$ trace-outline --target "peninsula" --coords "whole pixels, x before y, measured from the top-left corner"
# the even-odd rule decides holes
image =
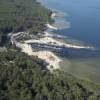
[[[81,48],[94,50],[94,48],[90,46],[82,46],[69,44],[56,40],[52,35],[47,32],[47,29],[50,28],[54,30],[58,29],[50,24],[53,20],[52,18],[55,16],[55,13],[43,6],[38,2],[35,0],[3,0],[1,1],[0,2],[0,100],[99,100],[100,98],[100,85],[89,81],[83,80],[81,80],[67,73],[63,72],[58,69],[60,68],[59,63],[63,60],[50,50],[52,49],[52,48],[56,50],[63,48],[72,48],[81,49]],[[42,47],[42,51],[41,49],[36,49],[39,47],[34,47],[39,45]],[[32,44],[36,44],[32,46]],[[43,49],[46,48],[45,50]]]

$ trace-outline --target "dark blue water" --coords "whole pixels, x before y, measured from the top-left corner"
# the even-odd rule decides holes
[[[67,14],[69,15],[64,18],[67,20],[71,23],[71,27],[69,29],[65,29],[60,31],[58,31],[58,33],[64,35],[69,36],[69,37],[74,39],[83,41],[87,43],[87,44],[91,44],[97,47],[100,47],[100,0],[42,0],[45,5],[46,3],[46,6],[51,8],[59,10],[66,13]]]
[[[81,49],[82,50],[72,49],[67,49],[69,50],[63,49],[64,52],[63,53],[59,53],[59,52],[57,53],[61,55],[60,56],[64,55],[67,56],[63,58],[63,62],[59,65],[61,65],[61,70],[65,71],[78,77],[82,79],[87,79],[96,82],[100,83],[100,0],[41,0],[43,4],[49,8],[58,10],[65,13],[67,16],[64,17],[65,20],[70,22],[70,28],[66,28],[61,30],[55,31],[58,34],[62,35],[67,36],[73,40],[78,40],[86,43],[87,45],[90,44],[93,46],[98,48],[98,50],[96,51],[89,51]],[[67,40],[68,43],[69,41],[69,39],[65,39]]]

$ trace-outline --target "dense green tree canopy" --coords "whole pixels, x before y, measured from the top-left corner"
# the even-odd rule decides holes
[[[50,19],[51,12],[50,10],[41,5],[39,5],[41,4],[35,1],[37,0],[0,0],[0,45],[5,45],[8,41],[7,37],[7,33],[11,32],[28,31],[30,33],[37,35],[37,33],[44,33],[42,32],[46,29],[45,25],[47,22],[51,22],[51,17]]]
[[[51,12],[47,9],[38,3],[37,4],[36,0],[0,0],[0,33],[7,33],[13,31],[15,32],[20,31],[31,31],[29,32],[36,34],[34,33],[42,32],[44,29],[44,23],[46,23],[50,20],[50,16]]]
[[[6,50],[3,52],[0,51],[0,100],[99,100],[100,98],[99,89],[100,91],[100,86],[90,82],[86,81],[80,80],[66,73],[65,73],[58,71],[53,72],[55,73],[50,73],[46,68],[47,63],[42,60],[41,60],[36,57],[26,55],[26,54],[16,50],[16,46],[11,47],[13,48],[9,47],[10,50]],[[51,11],[50,11],[38,3],[34,0],[0,0],[0,42],[6,40],[7,33],[11,32],[28,31],[31,33],[36,34],[40,32],[42,33],[44,31],[45,27],[45,23],[49,22],[51,19],[50,20]]]
[[[27,54],[17,52],[15,51],[7,51],[9,52],[4,52],[0,53],[0,100],[99,100],[99,96],[96,94],[98,91],[98,89],[96,85],[92,83],[84,81],[81,81],[67,74],[64,74],[60,72],[54,72],[54,74],[52,74],[48,71],[45,68],[45,63],[41,60],[36,57],[32,57],[25,55]]]

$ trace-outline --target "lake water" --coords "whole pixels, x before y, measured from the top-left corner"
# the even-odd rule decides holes
[[[43,4],[45,4],[47,7],[58,10],[64,13],[66,15],[62,18],[57,20],[59,21],[63,20],[63,22],[65,21],[69,23],[69,27],[63,28],[65,29],[55,31],[56,35],[57,34],[63,35],[69,38],[65,40],[68,42],[71,41],[79,41],[88,45],[91,45],[98,49],[99,51],[100,47],[100,0],[64,0],[42,0]],[[96,55],[94,57],[95,53],[87,52],[85,53],[84,54],[82,50],[74,50],[71,52],[70,51],[69,55],[72,55],[73,52],[74,51],[74,56],[68,57],[69,58],[65,57],[63,58],[63,62],[60,64],[63,71],[69,72],[70,73],[81,78],[90,80],[96,82],[100,82],[100,56],[97,56],[98,55],[100,55],[100,52],[98,51]],[[83,57],[82,54],[85,55],[89,54],[90,53],[91,57]],[[78,54],[81,53],[81,55],[77,57],[77,53]]]

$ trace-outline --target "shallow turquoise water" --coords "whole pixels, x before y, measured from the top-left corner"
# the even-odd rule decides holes
[[[81,78],[79,79],[84,79],[92,81],[98,83],[100,83],[100,58],[94,58],[88,59],[84,59],[80,58],[82,59],[63,59],[63,62],[60,63],[60,66],[63,66],[60,68],[64,71],[76,76],[77,77]]]

